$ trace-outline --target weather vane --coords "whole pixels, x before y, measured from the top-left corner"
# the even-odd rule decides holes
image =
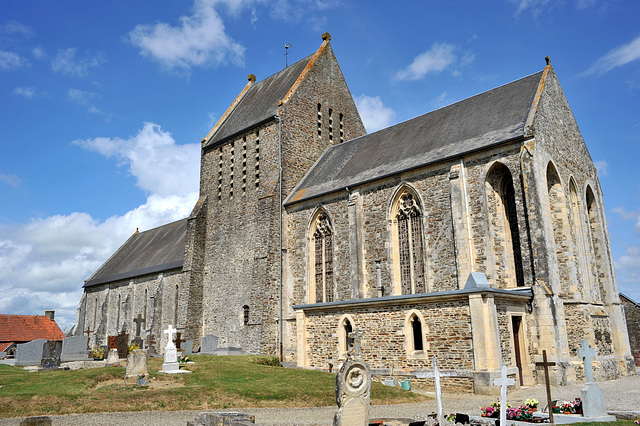
[[[291,44],[287,43],[284,45],[285,49],[285,67],[289,66],[288,65],[288,50],[291,46]]]

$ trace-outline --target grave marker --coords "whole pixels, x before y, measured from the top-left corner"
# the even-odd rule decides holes
[[[43,348],[46,341],[45,339],[37,339],[27,343],[17,345],[16,358],[16,366],[41,366],[43,357]]]
[[[591,348],[587,340],[583,339],[582,346],[578,351],[578,356],[583,358],[586,382],[584,387],[581,391],[581,395],[583,407],[583,417],[596,418],[600,421],[610,421],[615,420],[615,416],[609,416],[606,409],[604,394],[595,381],[593,375],[593,371],[591,363],[596,356],[595,348]]]
[[[129,351],[129,337],[127,333],[122,332],[115,337],[115,347],[118,351],[118,355],[120,359],[127,358]]]
[[[64,338],[62,342],[62,350],[60,358],[62,362],[73,361],[81,361],[89,359],[88,350],[88,336],[82,335],[77,336],[72,336]]]
[[[546,350],[542,350],[543,358],[543,362],[536,362],[535,366],[542,366],[544,370],[545,374],[545,378],[547,398],[547,405],[550,419],[550,423],[554,423],[552,404],[550,384],[549,378],[548,367],[551,366],[556,366],[555,362],[548,362],[547,357]]]
[[[215,355],[217,350],[218,342],[218,337],[211,335],[206,335],[201,338],[201,344],[200,353],[204,355]]]
[[[592,363],[592,359],[597,357],[596,356],[595,348],[591,348],[587,340],[583,339],[581,348],[577,350],[578,357],[583,358],[585,376],[585,380],[587,383],[591,382],[595,382],[593,372]]]
[[[508,378],[507,373],[507,368],[504,364],[501,369],[501,377],[493,380],[493,385],[501,387],[500,402],[500,425],[506,425],[507,395],[507,387],[510,386],[515,385],[515,380],[512,378]]]
[[[348,336],[354,339],[353,349],[349,351],[347,359],[340,369],[336,377],[336,401],[339,408],[334,417],[334,426],[352,426],[363,425],[365,426],[369,424],[369,414],[371,378],[369,366],[365,362],[360,359],[361,353],[360,342],[362,334],[360,330],[355,330]]]
[[[127,359],[127,363],[125,377],[125,385],[127,382],[127,380],[133,378],[137,380],[141,375],[144,379],[148,373],[147,366],[147,356],[145,352],[141,349],[135,349],[128,355]],[[144,380],[145,385],[147,380]]]
[[[193,354],[193,340],[186,340],[184,343],[184,354],[185,356],[189,356]]]
[[[173,335],[177,330],[170,324],[167,329],[163,332],[168,335],[168,339],[167,344],[164,351],[164,362],[162,366],[162,372],[167,373],[174,373],[179,371],[179,364],[177,360],[177,349],[174,344],[173,339]]]
[[[132,339],[132,343],[135,343],[141,350],[143,347],[143,343],[144,343],[141,337],[140,336],[141,328],[141,324],[146,321],[143,319],[141,314],[137,314],[139,315],[133,320],[136,325],[136,334],[133,340]]]
[[[176,335],[175,344],[177,349],[181,349],[181,344],[185,342],[186,340],[181,338],[182,334],[181,332],[177,332]]]

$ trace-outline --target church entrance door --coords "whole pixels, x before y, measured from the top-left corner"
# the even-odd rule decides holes
[[[513,341],[513,345],[515,354],[516,365],[518,369],[519,373],[519,380],[521,387],[523,384],[522,360],[521,351],[521,340],[520,342],[521,329],[522,317],[518,316],[512,316]]]

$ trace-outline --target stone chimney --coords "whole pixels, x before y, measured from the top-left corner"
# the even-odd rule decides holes
[[[54,319],[55,311],[53,310],[47,310],[44,315],[49,318],[49,319],[53,321]]]

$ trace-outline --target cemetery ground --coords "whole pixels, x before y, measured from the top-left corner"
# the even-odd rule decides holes
[[[16,366],[0,365],[0,418],[79,413],[142,411],[213,410],[248,407],[315,407],[335,405],[335,375],[330,373],[281,367],[276,358],[265,356],[194,356],[195,363],[185,365],[193,374],[170,375],[156,374],[162,367],[162,357],[149,358],[149,386],[124,385],[125,367],[107,367],[76,370],[45,370],[30,372]],[[392,404],[425,401],[428,397],[375,383],[372,389],[372,404]]]

